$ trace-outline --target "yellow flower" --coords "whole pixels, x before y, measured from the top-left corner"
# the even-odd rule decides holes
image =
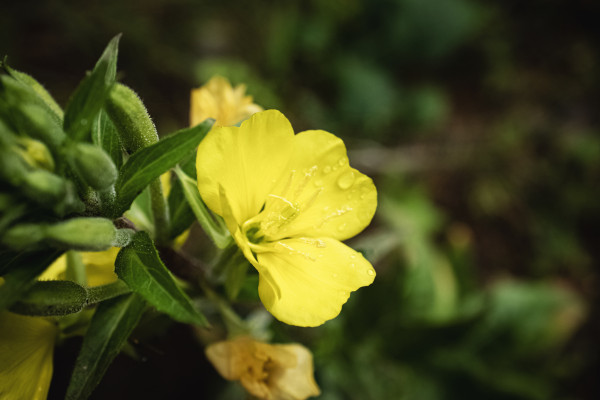
[[[246,88],[245,85],[239,85],[233,88],[228,80],[219,76],[215,76],[208,81],[205,85],[197,89],[192,90],[191,97],[190,124],[194,126],[209,118],[215,118],[215,126],[231,126],[236,124],[249,117],[256,112],[262,111],[261,107],[253,103],[253,97],[245,95]]]
[[[266,308],[278,319],[289,324],[301,326],[317,326],[337,316],[352,291],[372,283],[376,272],[364,257],[341,242],[359,233],[369,224],[375,212],[377,201],[376,189],[371,179],[349,166],[343,141],[328,132],[315,130],[302,132],[295,135],[289,122],[279,111],[269,110],[254,115],[239,127],[219,127],[212,130],[200,144],[197,155],[198,189],[205,203],[215,213],[223,217],[229,230],[246,257],[259,272],[259,295]]]
[[[114,266],[115,260],[120,248],[114,247],[107,250],[98,252],[81,252],[82,261],[86,268],[87,285],[91,287],[103,285],[116,282],[118,278],[114,270]],[[41,280],[46,280],[65,279],[66,263],[66,254],[64,254],[46,269],[39,278]]]
[[[210,361],[224,378],[230,380],[239,380],[245,389],[252,395],[260,399],[279,400],[300,400],[319,395],[320,391],[314,380],[312,356],[309,350],[298,344],[280,344],[272,345],[256,341],[248,337],[242,336],[230,341],[218,342],[207,347],[206,354]]]

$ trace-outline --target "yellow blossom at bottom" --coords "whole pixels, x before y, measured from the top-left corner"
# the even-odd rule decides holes
[[[14,399],[41,400],[46,399],[50,384],[53,368],[52,362],[54,343],[58,330],[53,323],[44,318],[23,316],[4,311],[0,313],[0,398],[10,400]]]
[[[239,380],[245,389],[252,395],[260,399],[279,400],[300,400],[319,395],[320,391],[314,379],[313,363],[311,351],[299,344],[269,344],[257,341],[246,336],[241,336],[232,340],[215,343],[207,347],[206,354],[210,361],[224,378],[230,380]]]

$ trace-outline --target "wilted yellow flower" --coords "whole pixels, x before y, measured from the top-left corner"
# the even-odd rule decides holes
[[[206,354],[210,361],[224,378],[230,380],[239,380],[245,389],[251,394],[259,399],[280,400],[301,400],[313,396],[319,395],[320,391],[314,379],[312,355],[308,349],[298,344],[266,344],[243,336],[232,340],[215,343],[207,347]]]
[[[119,247],[113,247],[107,250],[98,252],[81,252],[82,262],[86,267],[87,285],[91,287],[103,285],[116,282],[118,278],[114,270],[114,265],[116,257],[120,249]],[[43,272],[38,279],[42,280],[65,279],[66,263],[66,254],[60,257]]]
[[[246,85],[239,85],[233,88],[228,80],[220,76],[215,76],[208,81],[205,85],[197,89],[192,90],[191,97],[190,124],[194,126],[209,118],[215,118],[215,126],[232,126],[249,117],[256,112],[262,111],[261,107],[253,103],[253,97],[245,95],[246,89]]]
[[[39,400],[46,399],[49,388],[53,370],[52,358],[55,339],[58,331],[55,325],[44,318],[23,316],[4,311],[0,315],[0,399],[26,399]]]
[[[349,166],[344,142],[328,132],[315,130],[302,132],[295,135],[289,122],[279,111],[269,110],[254,115],[239,127],[218,127],[210,131],[198,148],[197,159],[198,189],[205,203],[214,212],[223,217],[229,230],[246,257],[259,272],[259,295],[266,308],[278,319],[289,324],[301,326],[316,326],[337,316],[352,291],[372,283],[376,274],[370,263],[360,254],[341,242],[359,233],[369,224],[375,212],[377,201],[376,189],[371,179]]]

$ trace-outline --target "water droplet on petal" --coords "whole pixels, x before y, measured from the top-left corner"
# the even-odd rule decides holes
[[[373,276],[375,273],[373,269],[369,269],[368,268],[367,273],[369,276]]]
[[[355,259],[356,257],[356,255],[355,254],[351,254],[350,257],[351,259]]]
[[[343,157],[338,160],[339,167],[340,166],[344,166],[347,162],[348,161],[347,158]]]
[[[350,266],[350,268],[355,268],[355,264],[353,263],[351,263]]]
[[[341,232],[342,232],[346,229],[347,225],[346,223],[342,223],[342,224],[338,226],[338,230]]]
[[[327,165],[329,166],[325,166],[323,169],[323,172],[326,174],[330,173],[332,169],[331,166]]]
[[[345,190],[352,186],[354,182],[355,178],[354,174],[352,171],[348,171],[340,175],[340,176],[337,181],[338,186],[343,190]]]

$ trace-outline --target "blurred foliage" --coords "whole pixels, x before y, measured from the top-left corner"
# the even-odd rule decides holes
[[[299,129],[327,129],[348,140],[352,165],[374,177],[381,197],[376,223],[355,242],[379,270],[375,284],[354,296],[336,319],[313,331],[279,327],[276,339],[305,341],[315,352],[317,379],[325,399],[592,399],[600,397],[598,381],[600,317],[598,302],[598,227],[600,223],[600,147],[599,90],[600,40],[594,33],[600,6],[594,1],[384,0],[238,1],[218,2],[150,0],[142,2],[115,1],[18,3],[4,4],[0,19],[0,50],[17,69],[33,74],[62,104],[110,36],[123,31],[119,72],[124,82],[137,89],[162,133],[187,125],[189,90],[218,73],[246,86],[264,108],[280,108]],[[222,386],[204,363],[187,358],[179,364],[172,356],[156,356],[196,346],[192,339],[174,328],[168,333],[179,340],[178,345],[162,337],[147,345],[150,359],[163,359],[170,379],[163,388],[150,383],[146,398],[166,398],[172,389],[205,387],[212,394]],[[161,369],[154,360],[138,373],[140,382],[148,383]],[[60,369],[57,365],[57,383],[50,393],[60,393]],[[107,382],[116,382],[121,377],[109,372]],[[190,383],[190,367],[199,370]],[[61,357],[69,358],[67,345]]]

